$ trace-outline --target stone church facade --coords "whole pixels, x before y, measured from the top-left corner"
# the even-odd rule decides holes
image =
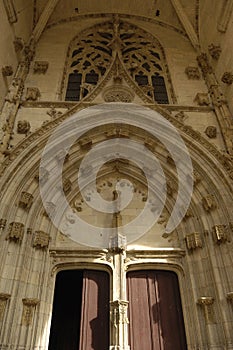
[[[231,0],[101,1],[44,0],[24,1],[0,0],[1,25],[0,52],[1,75],[0,80],[1,113],[0,118],[0,196],[0,349],[103,350],[175,349],[180,350],[233,349],[233,219],[232,215],[233,181],[233,56],[232,52],[233,4]],[[123,206],[125,192],[131,201]],[[77,181],[79,172],[83,183]]]

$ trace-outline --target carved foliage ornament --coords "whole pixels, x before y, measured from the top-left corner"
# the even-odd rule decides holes
[[[215,138],[216,138],[217,134],[217,128],[214,126],[208,126],[205,131],[205,133],[208,137],[212,139]]]
[[[17,132],[20,134],[27,134],[30,130],[30,125],[29,121],[25,120],[20,120],[19,122],[18,120],[17,127]]]
[[[129,103],[133,101],[134,95],[127,87],[119,85],[113,85],[115,86],[108,87],[103,93],[103,97],[106,103],[107,102],[122,102]]]

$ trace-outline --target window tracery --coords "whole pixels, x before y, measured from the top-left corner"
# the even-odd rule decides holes
[[[90,93],[94,87],[101,82],[110,68],[113,61],[117,56],[124,68],[132,79],[142,90],[145,94],[158,103],[165,104],[170,103],[173,95],[172,87],[168,75],[168,70],[165,63],[164,54],[161,46],[154,37],[133,25],[125,22],[120,21],[119,17],[115,16],[112,22],[106,22],[95,26],[83,32],[76,38],[72,42],[69,50],[66,73],[66,91],[65,100],[72,101],[79,101]]]

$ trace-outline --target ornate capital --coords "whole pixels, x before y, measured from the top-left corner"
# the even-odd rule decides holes
[[[197,301],[197,304],[203,307],[206,323],[213,323],[214,321],[214,312],[212,306],[214,302],[214,298],[209,296],[202,296],[204,297],[200,297]]]
[[[115,328],[116,326],[120,324],[127,324],[129,323],[127,315],[128,303],[128,301],[118,300],[110,302],[111,314],[111,321]]]

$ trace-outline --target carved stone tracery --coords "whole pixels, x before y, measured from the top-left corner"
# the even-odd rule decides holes
[[[70,46],[68,54],[67,69],[67,79],[62,84],[62,91],[68,81],[68,87],[66,95],[66,100],[80,100],[90,94],[96,85],[100,82],[100,78],[106,74],[116,57],[119,59],[118,66],[115,70],[113,80],[115,84],[120,85],[122,82],[121,65],[123,65],[129,76],[140,89],[147,97],[160,103],[168,103],[168,96],[166,92],[166,85],[171,89],[169,95],[174,96],[168,77],[163,58],[163,53],[160,45],[152,36],[131,24],[121,21],[120,16],[113,16],[113,22],[105,22],[81,33],[79,37],[74,39]],[[115,91],[113,96],[103,96],[107,102],[113,101],[132,102],[131,94],[127,93],[128,97],[126,97],[119,87],[119,92]],[[69,83],[76,83],[78,85],[76,97],[69,87]],[[160,93],[157,94],[158,86],[162,86]]]

